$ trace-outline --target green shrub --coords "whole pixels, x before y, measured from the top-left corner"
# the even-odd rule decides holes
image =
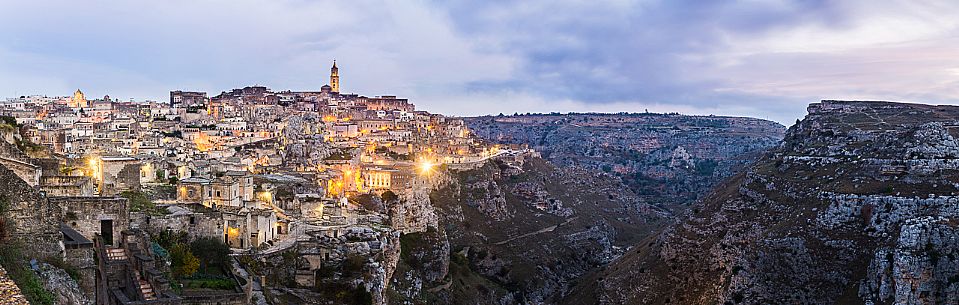
[[[0,123],[8,125],[13,127],[17,127],[18,125],[15,118],[11,116],[0,116]]]
[[[69,276],[75,281],[79,283],[81,279],[80,280],[80,275],[79,270],[70,265],[63,261],[63,259],[59,257],[49,257],[44,259],[44,262],[58,268],[63,270],[68,273]]]
[[[55,301],[55,296],[44,288],[41,279],[28,266],[28,260],[22,253],[19,245],[11,243],[0,243],[0,263],[7,272],[8,277],[19,287],[22,293],[31,304],[52,305]]]
[[[214,270],[223,270],[229,267],[229,258],[230,250],[228,245],[218,238],[205,237],[203,238],[199,238],[190,243],[190,249],[199,259],[202,272],[209,274],[211,268]]]
[[[140,191],[124,191],[119,195],[129,200],[129,208],[131,212],[142,212],[154,215],[158,215],[167,214],[166,210],[156,206],[156,204],[149,199],[146,194]]]
[[[185,280],[186,284],[185,283],[186,288],[197,289],[205,289],[228,290],[233,290],[235,286],[235,282],[231,279],[223,278],[201,278],[197,279],[191,279]]]
[[[194,275],[199,268],[200,262],[198,258],[189,250],[189,248],[182,244],[176,244],[171,248],[170,253],[172,269],[174,276],[181,277],[188,277]]]
[[[169,230],[162,231],[154,237],[154,241],[160,246],[168,251],[171,250],[174,245],[179,244],[186,244],[188,241],[188,236],[186,232],[181,232]]]

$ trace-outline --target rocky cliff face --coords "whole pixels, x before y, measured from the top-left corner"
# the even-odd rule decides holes
[[[57,297],[56,304],[63,304],[91,305],[94,304],[90,297],[85,295],[82,291],[76,280],[72,278],[66,271],[57,267],[44,263],[39,263],[38,275],[43,282],[43,287]]]
[[[689,116],[674,114],[593,114],[494,116],[470,118],[465,120],[473,132],[496,143],[525,144],[542,153],[544,158],[561,167],[575,167],[598,172],[605,172],[620,180],[645,201],[670,210],[682,210],[719,182],[758,158],[759,153],[778,144],[782,138],[785,128],[778,123],[751,118],[708,116]]]
[[[350,226],[341,228],[340,234],[333,235],[329,232],[314,231],[309,232],[290,247],[282,251],[242,257],[239,259],[249,271],[262,276],[267,281],[264,290],[269,292],[272,303],[315,304],[385,304],[387,288],[395,270],[400,254],[400,233],[380,223],[370,226]]]
[[[428,197],[422,190],[401,196],[403,205],[389,205],[392,222],[404,231],[401,256],[390,286],[390,301],[395,304],[428,303],[456,303],[459,299],[482,304],[553,303],[563,300],[575,279],[598,269],[620,256],[630,247],[653,235],[673,220],[675,211],[681,211],[706,190],[759,156],[758,152],[774,146],[782,136],[783,127],[773,122],[746,118],[652,115],[546,115],[474,118],[466,120],[474,132],[495,142],[529,144],[544,155],[525,154],[497,159],[477,168],[444,174],[428,187],[434,191]]]
[[[959,302],[959,209],[959,162],[955,137],[959,135],[959,107],[893,103],[824,101],[810,106],[808,117],[789,129],[782,146],[712,192],[686,214],[683,220],[649,241],[639,244],[607,267],[581,280],[565,303],[716,304],[739,304],[797,303],[808,304],[953,304]]]
[[[419,232],[405,234],[401,241],[401,257],[390,287],[392,303],[456,303],[460,299],[481,304],[549,303],[564,294],[573,279],[609,262],[621,254],[626,247],[646,237],[668,219],[668,212],[644,203],[624,185],[606,175],[575,168],[559,168],[542,159],[531,157],[520,157],[515,159],[504,158],[492,161],[477,169],[453,173],[448,183],[440,187],[428,197],[438,219],[438,225]]]
[[[410,190],[399,195],[398,202],[393,202],[387,203],[385,210],[390,217],[391,227],[404,233],[423,232],[430,228],[435,228],[438,224],[438,218],[430,200],[430,194],[433,190],[449,183],[450,179],[446,172],[442,171],[435,171],[429,178],[419,177],[414,178]]]

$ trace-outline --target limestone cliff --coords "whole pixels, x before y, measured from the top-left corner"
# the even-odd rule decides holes
[[[621,181],[648,203],[672,210],[683,211],[688,205],[722,180],[757,159],[759,153],[778,144],[783,135],[784,127],[774,122],[755,118],[646,113],[642,114],[568,114],[493,116],[467,118],[466,122],[477,135],[497,143],[526,145],[542,153],[543,157],[558,166],[579,168],[597,172],[604,172]]]
[[[559,168],[540,158],[499,158],[475,169],[453,173],[449,183],[442,185],[428,197],[439,224],[424,231],[407,233],[401,240],[401,258],[390,287],[392,303],[455,303],[459,300],[468,300],[480,304],[547,303],[564,293],[572,280],[592,269],[607,263],[620,254],[626,246],[637,242],[663,223],[669,213],[642,202],[622,184],[606,175],[573,168]]]
[[[472,130],[491,141],[507,144],[527,144],[543,154],[533,153],[495,159],[477,168],[451,171],[450,178],[433,185],[434,192],[426,199],[422,192],[404,196],[402,205],[390,206],[393,224],[421,223],[402,237],[402,254],[390,287],[392,303],[454,303],[463,299],[480,304],[554,303],[564,299],[575,279],[604,266],[672,221],[675,211],[683,211],[692,200],[757,157],[759,152],[776,144],[782,135],[782,126],[772,122],[747,118],[662,115],[597,114],[593,115],[543,115],[470,118],[466,120]]]
[[[824,101],[809,106],[809,116],[788,129],[783,145],[712,192],[684,216],[683,220],[637,246],[602,270],[582,279],[565,302],[572,304],[771,304],[954,304],[959,302],[959,198],[959,166],[956,139],[959,133],[959,107],[879,102]]]

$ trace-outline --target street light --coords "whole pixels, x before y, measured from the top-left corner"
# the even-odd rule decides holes
[[[432,161],[425,159],[424,159],[420,161],[418,166],[420,170],[421,174],[428,175],[432,170],[432,169],[436,164],[435,165]]]

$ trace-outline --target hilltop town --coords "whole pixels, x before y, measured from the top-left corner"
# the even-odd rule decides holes
[[[959,49],[959,1],[177,1],[105,1],[0,1],[0,109],[0,305],[621,305],[754,305],[779,304],[900,305],[959,304],[959,93],[949,85],[959,82],[951,50]]]
[[[409,100],[392,96],[370,97],[342,92],[338,66],[333,63],[328,84],[315,91],[275,91],[261,85],[234,89],[211,96],[206,92],[174,90],[165,102],[138,102],[87,98],[81,90],[63,97],[23,96],[0,103],[0,204],[0,244],[0,284],[21,289],[5,290],[3,299],[45,304],[395,304],[454,303],[465,298],[488,304],[540,303],[562,301],[580,278],[608,265],[685,213],[696,199],[779,143],[785,128],[774,122],[754,118],[645,113],[593,114],[526,114],[455,118],[416,109]]]
[[[23,96],[0,103],[0,230],[0,285],[6,284],[3,299],[44,304],[388,304],[454,303],[463,298],[490,304],[540,303],[564,300],[580,277],[600,270],[686,213],[693,201],[779,143],[785,128],[774,122],[754,118],[668,114],[536,114],[455,118],[416,109],[409,100],[392,96],[367,96],[342,92],[339,71],[334,61],[328,84],[315,91],[276,91],[260,85],[234,89],[210,96],[207,92],[171,90],[168,101],[132,102],[109,98],[88,99],[80,89],[68,97]]]
[[[370,97],[342,92],[338,68],[334,61],[328,84],[315,91],[274,91],[261,85],[229,90],[210,97],[207,92],[171,91],[168,102],[126,102],[108,97],[90,99],[79,89],[71,97],[23,96],[1,103],[0,173],[7,188],[3,191],[4,211],[11,216],[4,231],[29,258],[51,258],[32,263],[34,270],[65,269],[78,285],[48,285],[52,276],[42,276],[59,303],[108,304],[230,304],[287,302],[291,299],[383,303],[385,288],[398,259],[400,234],[423,231],[437,223],[429,204],[429,192],[446,179],[447,170],[476,168],[492,158],[519,159],[536,154],[520,145],[501,147],[476,138],[462,120],[415,109],[408,100],[394,96]],[[325,287],[329,289],[289,289],[263,295],[263,287]],[[23,291],[32,302],[42,297]],[[203,270],[190,266],[202,260]],[[197,245],[198,240],[214,246]]]

